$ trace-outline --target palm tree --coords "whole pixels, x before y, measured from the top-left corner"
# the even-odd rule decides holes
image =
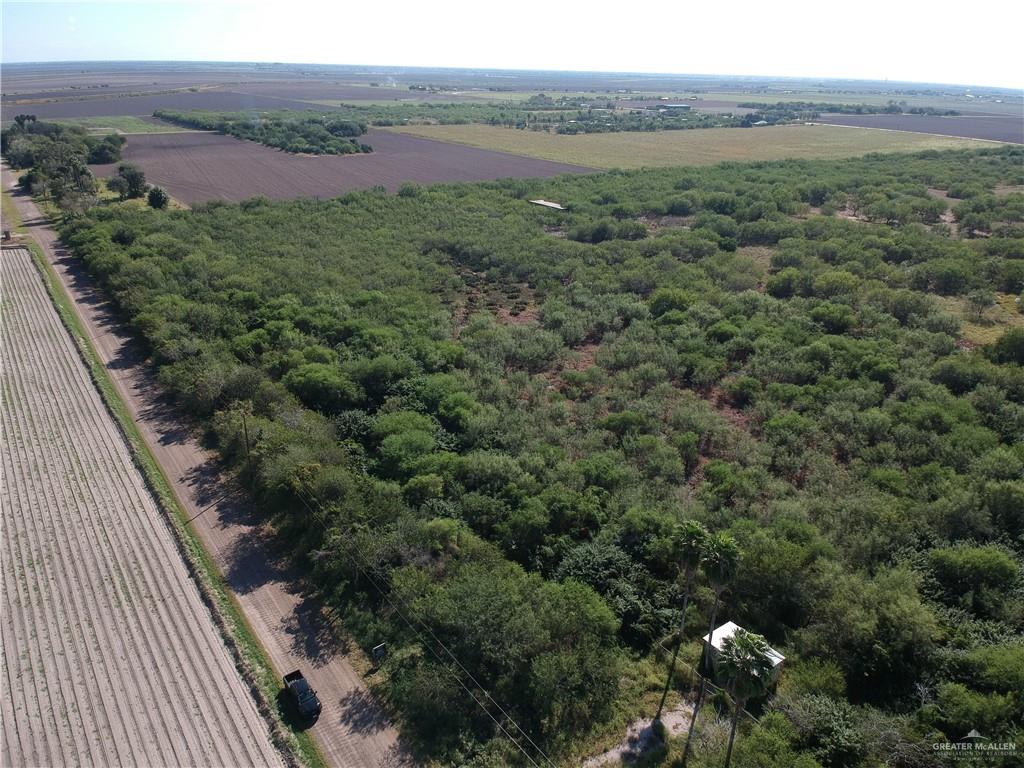
[[[677,546],[684,579],[683,603],[678,632],[669,672],[655,719],[659,721],[675,671],[678,654],[684,638],[686,615],[698,568],[704,555],[705,546],[708,536],[707,530],[698,522],[691,520],[677,526],[674,531],[674,538]]]
[[[733,701],[734,710],[731,722],[730,734],[724,768],[729,768],[739,716],[749,699],[761,695],[770,683],[773,665],[768,644],[763,636],[737,629],[733,636],[725,639],[722,648],[718,653],[716,667]]]
[[[708,638],[709,642],[703,645],[699,672],[700,682],[698,693],[691,716],[682,762],[685,768],[689,756],[695,724],[706,693],[706,678],[710,673],[710,657],[708,649],[714,631],[717,614],[722,594],[735,577],[740,559],[740,552],[737,542],[729,534],[720,533],[712,536],[707,540],[704,562],[704,569],[715,596],[710,615]]]

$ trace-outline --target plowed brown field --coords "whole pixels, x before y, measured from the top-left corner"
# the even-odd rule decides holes
[[[1020,144],[1024,144],[1024,118],[1019,115],[988,115],[966,114],[957,116],[905,115],[873,114],[867,115],[823,114],[818,121],[835,125],[915,132],[948,136],[954,136]]]
[[[371,130],[363,139],[375,149],[371,154],[343,156],[299,156],[216,133],[188,132],[131,136],[123,153],[124,160],[137,164],[145,171],[147,180],[166,188],[174,198],[189,204],[217,198],[237,202],[257,195],[280,200],[301,197],[334,197],[350,191],[381,185],[394,192],[405,181],[425,183],[486,180],[506,177],[527,178],[593,172],[590,168],[432,140],[388,131]],[[115,165],[92,167],[97,176],[114,175]]]
[[[0,512],[2,572],[2,664],[0,701],[1,763],[6,766],[114,765],[177,766],[249,766],[282,764],[265,725],[176,549],[173,536],[133,463],[126,445],[54,309],[27,249],[0,251],[2,322],[0,333],[0,426],[2,430]]]

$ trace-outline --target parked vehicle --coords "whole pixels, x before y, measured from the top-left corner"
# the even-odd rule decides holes
[[[311,720],[317,718],[323,709],[316,693],[299,669],[285,675],[283,679],[286,691],[293,702],[301,717]]]

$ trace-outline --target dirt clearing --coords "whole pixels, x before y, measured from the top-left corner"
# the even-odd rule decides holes
[[[0,514],[2,529],[2,663],[2,764],[6,765],[282,765],[267,729],[181,559],[171,534],[48,297],[28,249],[1,250],[2,301],[0,427],[3,433]]]

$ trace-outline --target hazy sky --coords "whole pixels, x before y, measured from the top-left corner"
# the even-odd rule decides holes
[[[342,0],[247,0],[79,2],[3,2],[3,61],[100,60],[206,60],[592,70],[884,79],[1018,87],[1024,86],[1024,60],[1021,56],[1024,4],[1017,0],[972,0],[968,3],[939,0],[861,0],[845,3],[822,0],[591,0],[582,3],[575,0],[391,0],[353,3]]]

